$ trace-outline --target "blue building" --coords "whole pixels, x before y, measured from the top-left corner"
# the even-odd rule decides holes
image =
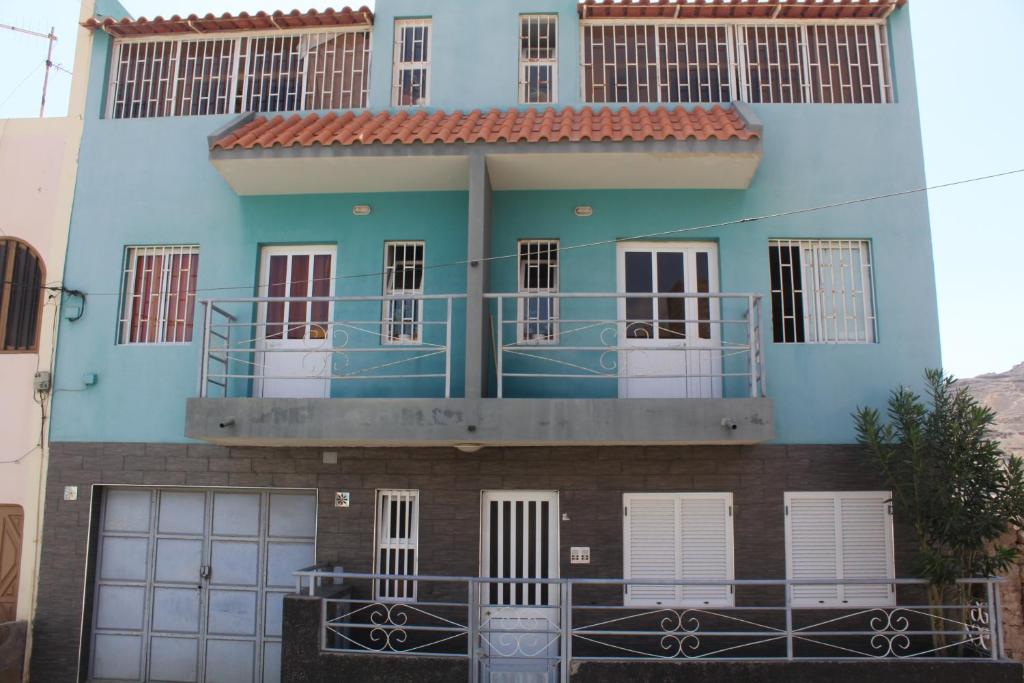
[[[401,676],[537,681],[601,676],[601,658],[788,658],[875,652],[868,643],[793,637],[793,622],[825,608],[887,614],[913,598],[914,586],[888,582],[912,572],[914,537],[892,521],[883,479],[855,443],[851,413],[941,364],[926,196],[877,197],[925,185],[908,7],[905,0],[647,2],[635,5],[568,0],[379,0],[373,10],[135,19],[110,0],[84,25],[93,32],[91,71],[65,280],[86,298],[66,305],[59,339],[41,583],[32,672],[42,680],[272,681]],[[732,615],[790,635],[764,639],[719,622],[728,639],[689,641],[689,611]],[[286,599],[301,568],[322,570],[310,597]],[[642,628],[662,611],[679,619],[678,628]],[[826,580],[823,585],[746,585],[736,581]],[[756,619],[750,608],[780,608]]]

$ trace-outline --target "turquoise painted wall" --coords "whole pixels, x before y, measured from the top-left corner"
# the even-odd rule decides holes
[[[101,119],[110,41],[97,33],[65,282],[90,294],[83,318],[61,325],[52,431],[53,440],[182,442],[186,398],[196,394],[200,340],[184,346],[116,346],[118,295],[125,244],[200,244],[200,290],[239,287],[213,293],[216,297],[253,295],[260,244],[337,243],[338,295],[378,295],[380,277],[348,278],[381,269],[384,240],[425,239],[428,266],[465,259],[467,200],[465,192],[238,198],[208,161],[207,136],[230,122],[230,117],[114,121]],[[493,204],[493,255],[512,254],[519,238],[559,238],[564,246],[797,209],[925,185],[907,10],[892,16],[893,53],[899,104],[882,106],[760,105],[752,108],[765,125],[763,162],[749,191],[620,191],[496,192]],[[766,329],[769,394],[775,399],[778,442],[829,443],[852,441],[850,413],[861,404],[881,405],[894,384],[918,385],[923,368],[941,365],[927,204],[923,193],[810,214],[687,234],[685,238],[718,242],[722,291],[769,294],[768,238],[862,238],[872,240],[880,343],[868,345],[774,345]],[[435,28],[433,105],[451,110],[516,104],[516,16],[521,12],[559,11],[561,22],[560,104],[578,105],[576,4],[564,0],[481,3],[470,0],[379,0],[370,105],[386,108],[389,96],[391,27],[394,17],[433,15]],[[615,289],[614,245],[562,252],[562,291],[611,291]],[[427,293],[464,292],[465,266],[428,270]],[[515,263],[508,258],[492,264],[491,290],[515,291]],[[462,389],[462,333],[455,333],[455,394]],[[373,215],[355,219],[352,204],[372,204]],[[592,218],[575,218],[574,206],[593,205]],[[80,382],[83,373],[97,373],[99,383],[87,389]],[[614,395],[614,388],[594,383],[591,395]]]

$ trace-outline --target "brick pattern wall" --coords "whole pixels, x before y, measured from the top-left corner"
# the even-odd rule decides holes
[[[836,446],[541,448],[488,449],[469,455],[450,449],[337,449],[338,463],[324,465],[321,449],[231,448],[197,445],[55,443],[51,445],[40,578],[41,591],[34,631],[32,673],[34,680],[51,682],[74,681],[79,665],[83,598],[89,561],[88,541],[94,485],[302,488],[319,489],[318,559],[358,572],[372,571],[374,495],[377,488],[412,488],[420,490],[420,573],[474,576],[478,571],[480,490],[560,490],[560,511],[570,518],[560,523],[562,575],[619,578],[622,574],[622,494],[627,491],[733,492],[735,508],[735,559],[737,578],[785,578],[784,491],[834,490],[879,490],[884,486],[872,462],[856,448]],[[897,527],[897,574],[910,575],[914,544],[910,533]],[[591,565],[570,565],[568,554],[571,545],[592,547]],[[351,492],[351,508],[334,508],[335,491]],[[63,501],[64,486],[79,486],[79,500]]]

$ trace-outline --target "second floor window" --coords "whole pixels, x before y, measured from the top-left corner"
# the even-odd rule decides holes
[[[196,291],[199,259],[199,246],[134,246],[126,248],[122,286],[122,298],[119,338],[119,344],[188,343],[193,339]]]
[[[872,262],[869,242],[865,240],[770,240],[769,255],[774,342],[779,343],[875,343],[877,334],[872,285]]]
[[[558,263],[559,256],[558,252],[559,242],[555,240],[521,240],[519,244],[519,293],[530,295],[519,298],[518,315],[518,337],[520,342],[535,343],[554,342],[557,338],[558,298],[542,295],[557,293],[559,286]]]
[[[44,271],[42,261],[36,253],[28,244],[16,239],[0,239],[0,351],[11,352],[29,352],[37,349],[44,280]]]
[[[422,342],[422,301],[419,297],[423,295],[424,267],[424,252],[425,246],[423,242],[390,242],[385,245],[384,295],[386,298],[383,308],[383,342],[393,344],[413,344]]]
[[[520,71],[519,102],[523,104],[549,104],[555,102],[557,89],[557,17],[553,15],[523,15],[520,20]]]
[[[166,38],[142,40],[132,39],[116,41],[108,95],[108,116],[115,119],[226,114],[245,112],[269,112],[366,107],[370,58],[370,32],[366,30],[332,30],[314,33],[275,33],[265,32],[230,38]]]
[[[395,24],[395,40],[393,64],[393,83],[392,106],[424,106],[429,104],[429,95],[431,59],[431,31],[432,25],[430,19],[415,19],[413,20],[398,20]]]

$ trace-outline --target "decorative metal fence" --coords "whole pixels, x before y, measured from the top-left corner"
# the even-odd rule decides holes
[[[894,102],[886,23],[882,21],[812,22],[808,21],[709,21],[592,20],[581,22],[580,60],[583,101],[590,103],[717,103],[738,100],[755,103],[881,104]]]
[[[264,297],[202,301],[204,326],[200,365],[199,396],[215,398],[240,398],[451,397],[453,376],[452,357],[453,329],[465,311],[456,305],[465,300],[464,295],[408,295],[397,297]],[[416,338],[396,338],[392,331],[396,323],[387,315],[396,303],[416,311]]]
[[[818,660],[855,659],[927,659],[931,661],[1003,659],[997,578],[963,579],[957,588],[963,600],[939,606],[927,605],[927,582],[917,579],[673,581],[606,579],[521,579],[390,575],[342,573],[312,567],[296,572],[296,592],[322,596],[322,650],[349,655],[407,655],[470,659],[471,681],[486,680],[489,673],[508,671],[547,673],[550,680],[567,681],[571,662]],[[898,598],[896,604],[872,607],[794,605],[791,596],[794,585],[881,585],[894,584]],[[621,597],[629,585],[707,587],[728,587],[735,595],[734,606],[629,605]],[[488,605],[486,587],[496,583],[508,586],[549,586],[547,604]],[[372,582],[383,578],[416,581],[420,591],[418,600],[372,600]],[[330,585],[344,584],[346,597],[333,597]]]
[[[496,393],[498,398],[549,396],[659,396],[681,398],[758,398],[766,395],[766,372],[762,344],[762,299],[759,295],[711,293],[545,293],[489,294],[485,297],[493,303],[491,312],[495,351]]]
[[[118,39],[114,45],[108,94],[108,117],[116,119],[329,109],[366,107],[371,51],[371,34],[367,28],[252,33],[223,37],[178,36],[170,38]]]

